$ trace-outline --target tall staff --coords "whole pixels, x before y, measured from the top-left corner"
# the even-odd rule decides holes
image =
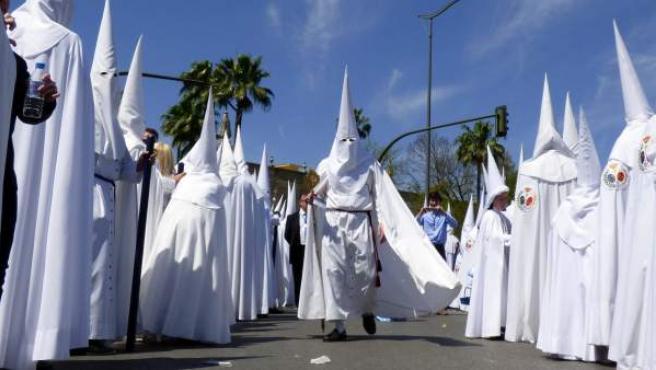
[[[149,193],[152,168],[152,162],[148,161],[144,169],[141,191],[136,244],[130,303],[126,347],[126,352],[133,352],[135,344],[138,313],[140,288],[142,264],[144,242],[147,217]],[[148,153],[154,153],[155,137],[149,137],[145,140]]]

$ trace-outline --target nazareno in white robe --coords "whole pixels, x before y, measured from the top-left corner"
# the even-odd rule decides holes
[[[575,359],[587,361],[596,361],[598,357],[595,346],[588,344],[587,337],[591,324],[588,314],[591,299],[589,290],[593,280],[592,270],[593,256],[596,251],[595,231],[599,216],[598,212],[599,190],[595,188],[578,188],[561,205],[552,222],[551,242],[547,251],[546,272],[546,281],[541,301],[542,306],[537,348],[547,353],[567,359]]]
[[[459,292],[460,286],[456,277],[436,251],[423,231],[418,225],[390,179],[376,161],[371,167],[366,189],[375,195],[376,207],[371,209],[373,218],[381,222],[385,231],[386,241],[380,245],[378,250],[382,268],[380,273],[381,287],[375,287],[375,262],[373,254],[373,237],[367,215],[363,213],[336,212],[323,209],[317,203],[309,208],[308,237],[304,262],[298,317],[302,319],[315,319],[338,320],[369,311],[386,317],[409,318],[432,314],[446,307]],[[349,224],[351,228],[331,230],[336,222]],[[354,244],[353,238],[345,245],[343,239],[346,235],[357,236]],[[335,206],[328,195],[327,208]],[[346,245],[351,251],[345,251]]]
[[[178,184],[162,217],[150,256],[144,264],[140,296],[140,309],[143,329],[148,332],[186,339],[215,343],[228,343],[230,339],[230,325],[233,321],[234,314],[230,292],[230,283],[225,211],[224,204],[225,189],[220,180],[216,152],[216,133],[212,95],[210,91],[203,129],[201,136],[189,153],[182,159],[187,174]]]
[[[0,366],[11,368],[30,368],[39,360],[68,358],[70,348],[86,347],[88,341],[89,329],[89,316],[90,272],[90,246],[92,242],[93,182],[93,124],[88,76],[83,64],[81,40],[77,35],[56,22],[67,24],[70,19],[70,3],[45,0],[30,0],[13,13],[18,27],[10,35],[17,43],[16,52],[26,60],[28,69],[32,70],[38,57],[47,59],[47,68],[62,95],[58,98],[57,107],[49,119],[40,125],[26,125],[17,123],[13,137],[15,151],[15,168],[19,187],[18,211],[14,242],[0,309]],[[50,4],[55,10],[48,13],[43,9]],[[32,27],[42,27],[38,32]]]
[[[474,278],[466,325],[465,336],[470,337],[481,337],[486,338],[497,337],[503,334],[502,329],[505,325],[506,315],[509,246],[511,235],[511,223],[503,213],[492,210],[487,210],[483,217],[479,228],[475,254],[477,258],[476,267],[476,274]]]
[[[656,144],[654,140],[656,129],[656,115],[653,115],[646,123],[644,132],[635,152],[637,163],[636,170],[633,171],[628,196],[624,229],[626,241],[622,243],[619,258],[617,288],[615,307],[610,336],[609,359],[617,362],[619,369],[654,369],[656,352],[652,342],[654,334],[649,331],[653,326],[652,322],[654,309],[652,297],[656,288],[656,280],[650,279],[653,270],[656,266],[652,265],[656,235],[654,224],[656,213],[653,206],[645,206],[656,204]]]
[[[266,245],[264,240],[266,231],[263,227],[263,213],[261,207],[262,194],[250,174],[241,174],[232,180],[228,193],[230,197],[230,219],[228,223],[230,239],[229,246],[231,285],[232,298],[237,320],[255,320],[259,314],[268,312],[268,306],[263,312],[263,300]]]

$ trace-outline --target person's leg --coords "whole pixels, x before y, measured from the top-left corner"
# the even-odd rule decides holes
[[[295,303],[296,307],[298,307],[300,298],[300,290],[302,278],[302,265],[297,263],[292,265],[293,275],[294,281],[295,299]]]
[[[2,298],[4,282],[14,236],[17,208],[17,190],[15,174],[9,165],[5,172],[2,197],[2,218],[0,228],[0,301]]]
[[[446,259],[445,248],[444,244],[438,244],[440,243],[436,244],[435,243],[435,247],[440,255],[445,261]]]
[[[330,320],[330,322],[334,323],[334,329],[328,334],[324,335],[323,339],[325,342],[344,341],[348,338],[347,337],[345,326],[345,320]]]

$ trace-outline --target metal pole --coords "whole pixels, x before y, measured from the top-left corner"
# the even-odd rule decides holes
[[[426,127],[429,128],[431,124],[431,112],[432,78],[432,42],[433,18],[430,18],[429,23],[429,32],[428,41],[429,45],[428,62],[428,79],[427,102],[427,116]],[[426,164],[425,200],[427,200],[430,189],[431,149],[431,138],[432,134],[430,130],[427,133]]]
[[[143,251],[147,216],[152,164],[149,159],[146,164],[143,173],[137,231],[137,235],[131,291],[126,346],[126,352],[133,352],[135,347],[139,300],[140,284],[141,278]],[[155,138],[146,138],[147,152],[152,153],[154,149]]]

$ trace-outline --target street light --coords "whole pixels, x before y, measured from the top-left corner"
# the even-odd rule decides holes
[[[419,18],[429,22],[429,32],[428,41],[429,45],[428,62],[428,79],[427,102],[427,111],[426,128],[430,127],[431,123],[431,106],[432,84],[432,54],[433,20],[444,13],[455,4],[461,0],[451,0],[439,9],[433,12],[419,15]],[[429,129],[427,132],[427,143],[426,166],[426,182],[425,187],[427,201],[430,187],[430,176],[431,154],[431,133]]]

